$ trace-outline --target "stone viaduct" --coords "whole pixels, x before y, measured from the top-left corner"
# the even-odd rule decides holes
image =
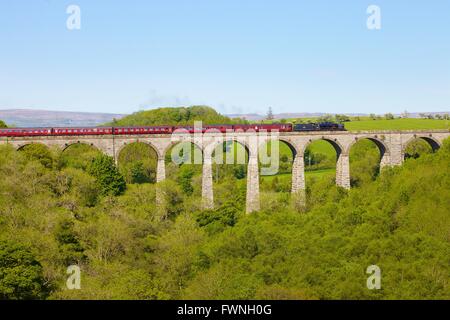
[[[215,133],[184,135],[179,136],[167,134],[147,135],[57,136],[16,137],[0,138],[0,144],[11,144],[14,148],[19,149],[28,144],[39,143],[64,150],[72,144],[83,143],[93,146],[117,160],[120,152],[127,144],[138,142],[149,144],[155,151],[158,157],[157,164],[157,183],[165,179],[165,154],[172,146],[181,142],[190,142],[196,145],[202,152],[203,157],[202,194],[204,208],[214,208],[214,203],[212,169],[212,158],[213,150],[219,145],[227,141],[234,141],[243,145],[248,153],[246,209],[247,213],[260,209],[259,188],[258,149],[269,141],[277,140],[285,142],[291,149],[294,159],[292,169],[292,193],[305,192],[304,153],[308,144],[316,140],[326,140],[335,148],[337,156],[336,171],[336,184],[346,189],[350,188],[350,176],[349,153],[353,144],[362,139],[368,139],[374,142],[380,151],[381,159],[380,168],[402,164],[406,147],[413,139],[420,138],[429,143],[433,150],[437,150],[445,138],[450,137],[450,130],[431,130],[429,131],[375,131],[353,132],[343,131],[325,132],[294,132],[271,134],[262,134],[253,132]]]

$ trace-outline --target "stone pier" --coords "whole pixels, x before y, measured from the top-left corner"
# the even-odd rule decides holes
[[[302,190],[305,190],[305,181],[304,162],[304,158],[303,154],[296,153],[292,166],[292,185],[291,192],[294,193],[298,192]]]
[[[346,189],[350,189],[350,172],[349,155],[344,153],[340,153],[342,154],[338,155],[338,159],[336,165],[336,183],[337,185]]]
[[[213,181],[212,174],[212,160],[211,155],[206,156],[203,161],[202,180],[202,207],[205,209],[214,209]]]
[[[165,181],[165,160],[164,156],[158,156],[157,164],[156,181],[157,182],[162,182],[164,179]]]
[[[246,205],[246,212],[249,213],[260,210],[259,186],[259,168],[258,164],[257,151],[256,154],[250,152],[249,160],[247,168],[247,182]]]

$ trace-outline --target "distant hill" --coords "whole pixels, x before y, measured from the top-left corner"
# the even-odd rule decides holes
[[[44,110],[18,109],[9,109],[7,110],[0,110],[0,119],[7,123],[8,126],[23,127],[47,127],[70,126],[74,127],[79,126],[96,126],[113,120],[114,118],[119,119],[125,116],[124,114],[95,113],[85,112],[48,111]]]

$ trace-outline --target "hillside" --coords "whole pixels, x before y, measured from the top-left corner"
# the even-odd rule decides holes
[[[218,124],[242,122],[244,120],[236,119],[231,119],[220,114],[212,108],[207,106],[193,106],[189,107],[165,108],[152,109],[152,110],[140,111],[124,117],[113,122],[110,122],[109,125],[124,126],[140,126],[163,125],[193,125],[195,121],[201,121],[205,124]]]

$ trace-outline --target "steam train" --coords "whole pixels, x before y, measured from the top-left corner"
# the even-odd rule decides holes
[[[257,131],[255,132],[264,131],[269,132],[273,131],[282,132],[322,131],[345,131],[344,125],[330,122],[322,122],[323,123],[290,124],[286,123],[272,124],[260,124],[206,125],[200,128],[192,126],[150,126],[128,127],[68,127],[46,128],[4,128],[0,129],[0,137],[35,136],[44,136],[97,135],[125,135],[148,134],[170,134],[176,132],[187,132],[191,133],[204,132],[214,130],[222,132],[237,131]]]

